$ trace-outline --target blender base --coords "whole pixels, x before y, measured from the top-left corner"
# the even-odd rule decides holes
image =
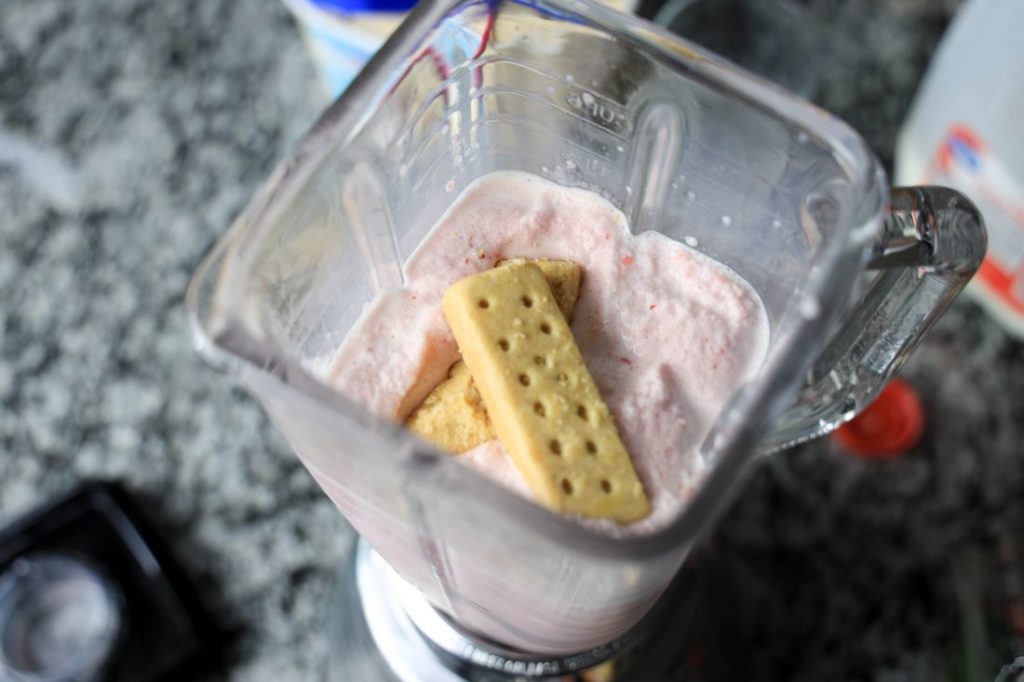
[[[614,680],[689,680],[706,679],[695,667],[694,649],[686,645],[684,633],[691,629],[701,590],[691,582],[688,590],[670,589],[643,621],[622,639],[607,645],[565,657],[541,656],[507,649],[466,632],[430,605],[420,593],[403,579],[361,539],[340,571],[330,605],[328,681],[371,680],[406,682],[474,682],[512,680],[607,682]]]

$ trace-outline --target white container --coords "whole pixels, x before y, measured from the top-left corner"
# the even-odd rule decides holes
[[[319,7],[311,0],[283,0],[299,24],[303,39],[313,60],[325,91],[333,99],[346,89],[351,81],[405,18],[406,14],[401,12],[370,12],[345,15]]]
[[[317,69],[323,87],[330,98],[334,99],[343,92],[363,67],[407,16],[407,12],[366,12],[342,13],[326,9],[313,0],[283,0],[297,21],[304,41]],[[633,12],[637,0],[598,0],[602,4],[625,13]]]
[[[901,131],[896,151],[895,182],[902,185],[933,184],[954,187],[971,197],[981,211],[988,229],[989,251],[981,269],[967,290],[1013,333],[1024,338],[1024,42],[1019,34],[1024,26],[1024,0],[969,0],[962,8],[943,39]]]

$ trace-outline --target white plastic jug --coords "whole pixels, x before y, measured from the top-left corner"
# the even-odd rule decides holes
[[[900,185],[933,184],[950,186],[970,195],[984,216],[989,235],[989,250],[983,265],[967,290],[1012,332],[1024,339],[1024,42],[1019,35],[1024,25],[1024,0],[968,0],[945,34],[898,139],[894,180]]]

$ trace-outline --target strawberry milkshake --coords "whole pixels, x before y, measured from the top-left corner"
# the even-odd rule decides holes
[[[459,359],[459,351],[441,309],[442,296],[454,282],[511,258],[540,258],[573,261],[583,268],[582,284],[569,328],[610,411],[651,502],[651,515],[626,527],[595,518],[581,522],[611,534],[643,532],[666,525],[685,505],[706,467],[698,451],[718,414],[740,385],[754,377],[765,356],[770,332],[766,312],[754,289],[726,266],[655,231],[632,234],[622,212],[593,192],[565,187],[526,173],[501,172],[484,176],[468,186],[404,264],[404,287],[382,293],[371,302],[338,351],[327,377],[328,384],[379,416],[403,422]],[[492,439],[456,456],[458,460],[524,495],[530,494],[501,443]]]

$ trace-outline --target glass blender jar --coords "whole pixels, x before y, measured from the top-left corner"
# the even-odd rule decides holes
[[[447,624],[501,650],[501,658],[568,660],[583,651],[608,655],[652,607],[755,456],[832,431],[870,401],[977,269],[987,245],[980,218],[971,203],[950,190],[935,188],[888,189],[884,173],[859,136],[835,117],[644,21],[583,0],[517,1],[425,0],[281,165],[198,269],[187,293],[193,339],[198,351],[255,395],[316,480],[370,547],[364,567],[392,571]],[[403,263],[463,188],[486,173],[504,170],[523,171],[597,192],[623,210],[633,231],[657,230],[677,240],[694,236],[699,250],[733,269],[756,289],[767,310],[771,329],[768,356],[756,377],[734,393],[699,450],[708,472],[684,510],[670,524],[648,535],[611,539],[535,505],[463,466],[399,426],[372,416],[324,382],[335,350],[377,292],[403,285]],[[570,669],[534,667],[540,675]]]

